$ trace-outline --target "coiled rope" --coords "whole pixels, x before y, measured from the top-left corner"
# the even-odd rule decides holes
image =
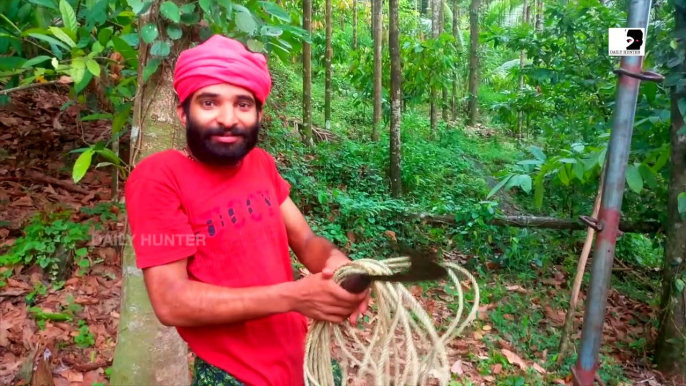
[[[378,310],[371,340],[368,344],[361,341],[355,328],[348,323],[314,322],[308,334],[306,343],[305,378],[306,386],[335,386],[331,364],[331,350],[332,336],[342,351],[341,364],[344,384],[348,377],[348,368],[352,365],[357,367],[357,380],[371,374],[375,386],[399,385],[427,385],[431,378],[437,379],[440,385],[447,385],[451,377],[447,343],[460,334],[466,326],[475,319],[479,304],[479,289],[475,278],[465,268],[453,263],[443,263],[456,290],[459,303],[455,317],[443,335],[438,333],[430,316],[402,283],[382,282],[372,282],[371,295],[378,306]],[[348,275],[363,273],[388,275],[409,267],[410,257],[399,257],[380,261],[371,259],[359,259],[340,267],[334,275],[333,280],[340,284]],[[461,284],[456,272],[461,273],[471,281],[474,292],[474,303],[465,320],[460,323],[465,303]],[[347,348],[343,330],[354,340],[355,344],[362,352],[362,360],[357,359]],[[405,353],[400,353],[396,332],[401,331]],[[392,364],[394,368],[393,375],[390,370]],[[400,363],[404,367],[400,373]],[[416,344],[416,337],[421,345]]]

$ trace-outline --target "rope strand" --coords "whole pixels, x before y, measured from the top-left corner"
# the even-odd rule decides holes
[[[365,344],[359,339],[357,330],[348,323],[338,324],[316,321],[308,333],[306,344],[305,376],[306,386],[334,386],[331,364],[331,348],[332,338],[340,348],[342,357],[340,362],[345,383],[351,367],[357,367],[357,379],[363,379],[368,375],[374,377],[374,385],[427,385],[431,378],[438,379],[440,385],[447,385],[451,377],[447,346],[448,342],[460,335],[465,327],[475,319],[479,304],[479,289],[475,278],[465,268],[453,263],[444,263],[450,278],[457,292],[458,310],[444,334],[440,335],[436,330],[433,320],[405,286],[400,283],[382,282],[372,282],[371,292],[378,306],[378,313],[371,321],[375,321],[370,342]],[[381,261],[370,259],[360,259],[340,267],[334,275],[333,280],[340,284],[347,276],[357,273],[366,273],[374,275],[389,275],[410,266],[410,257],[399,257]],[[474,303],[465,320],[461,321],[464,305],[464,295],[457,271],[470,279],[474,293]],[[344,331],[353,341],[362,354],[361,360],[347,349]],[[402,346],[396,341],[398,328],[402,330],[401,336],[404,340]],[[415,337],[420,342],[419,346],[415,342]]]

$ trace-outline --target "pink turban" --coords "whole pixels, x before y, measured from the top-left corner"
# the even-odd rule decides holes
[[[215,35],[203,43],[182,52],[176,63],[173,85],[181,102],[198,90],[205,87],[222,83],[227,83],[244,88],[252,92],[259,101],[264,103],[270,92],[272,83],[266,59],[262,54],[250,52],[238,41],[219,35]]]

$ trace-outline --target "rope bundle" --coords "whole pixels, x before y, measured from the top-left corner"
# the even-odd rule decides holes
[[[388,282],[372,282],[371,292],[378,306],[378,313],[369,345],[360,341],[356,329],[348,323],[336,324],[328,322],[315,322],[309,332],[306,343],[305,378],[307,386],[334,386],[331,364],[331,350],[332,336],[342,351],[341,365],[345,384],[349,365],[358,367],[357,379],[363,379],[367,375],[372,375],[376,386],[398,385],[427,385],[431,378],[437,378],[441,385],[448,385],[451,375],[446,345],[474,320],[479,305],[479,289],[475,278],[461,266],[451,263],[444,263],[450,278],[458,294],[459,306],[455,317],[443,335],[437,333],[432,319],[403,284]],[[399,257],[381,261],[366,259],[356,260],[339,268],[332,279],[338,283],[351,274],[362,273],[388,275],[409,267],[410,261],[409,257]],[[456,271],[465,275],[471,282],[475,292],[474,303],[465,320],[460,323],[464,306],[464,295]],[[362,360],[357,359],[345,346],[344,329],[363,353]],[[396,334],[401,329],[404,342],[404,354],[399,352]],[[415,336],[428,349],[426,353],[415,344]],[[392,375],[390,370],[392,363],[395,367]],[[405,367],[400,373],[400,363]]]

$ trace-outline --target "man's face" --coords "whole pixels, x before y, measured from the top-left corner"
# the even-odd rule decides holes
[[[258,109],[254,95],[245,89],[228,84],[219,84],[200,89],[192,95],[187,112],[181,105],[176,109],[182,123],[187,127],[187,143],[192,155],[200,161],[210,164],[228,166],[237,164],[246,154],[256,146],[262,113]]]

